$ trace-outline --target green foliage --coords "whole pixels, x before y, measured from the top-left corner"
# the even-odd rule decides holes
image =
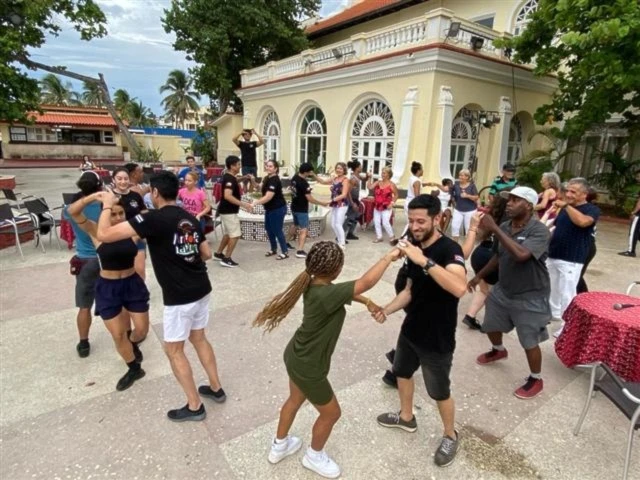
[[[197,135],[192,139],[191,146],[191,150],[195,156],[201,157],[203,164],[206,166],[217,161],[217,142],[216,131],[215,129],[211,131],[203,129],[202,127],[197,127]]]
[[[155,122],[152,118],[152,113],[149,108],[143,105],[141,101],[134,98],[129,103],[125,111],[126,112],[126,116],[131,126],[144,127],[154,126]]]
[[[73,91],[73,87],[72,83],[68,81],[64,83],[61,80],[57,75],[51,74],[47,74],[39,82],[41,94],[41,101],[43,104],[56,105],[62,105],[66,106],[73,105],[81,105],[80,96],[77,92]]]
[[[105,106],[105,101],[104,94],[102,90],[98,84],[91,82],[84,82],[83,87],[82,100],[84,105],[88,106],[103,107]]]
[[[613,201],[617,214],[628,214],[632,211],[628,207],[628,203],[632,203],[640,189],[640,185],[636,179],[640,172],[640,159],[626,159],[617,151],[612,152],[596,152],[595,155],[601,157],[605,165],[604,171],[593,175],[588,179],[595,185],[608,191],[610,197]]]
[[[240,71],[262,65],[269,61],[281,59],[298,53],[308,46],[308,40],[299,25],[299,19],[310,16],[319,10],[321,0],[281,0],[269,2],[259,1],[230,2],[226,0],[172,0],[171,6],[165,13],[163,24],[166,32],[176,32],[174,48],[187,53],[187,59],[195,61],[197,65],[191,70],[197,90],[208,94],[220,112],[225,112],[229,103],[234,98],[234,90],[240,86]]]
[[[540,181],[543,173],[554,171],[560,160],[576,152],[571,149],[565,149],[563,140],[559,137],[557,129],[543,129],[531,133],[528,138],[528,143],[531,144],[535,137],[542,137],[545,141],[545,146],[539,149],[533,150],[523,157],[517,163],[517,177],[519,185],[531,187],[536,190],[540,190]],[[560,173],[561,179],[565,180],[572,176],[570,173]]]
[[[624,114],[625,126],[632,133],[640,130],[640,2],[636,0],[540,0],[538,8],[531,16],[527,27],[520,36],[497,43],[513,48],[515,52],[514,61],[522,63],[536,63],[534,72],[538,75],[557,74],[559,86],[550,103],[540,106],[535,113],[535,119],[540,124],[546,123],[549,117],[566,121],[562,133],[564,137],[581,137],[591,126],[602,124],[614,114]]]
[[[161,162],[162,157],[163,153],[159,148],[152,149],[152,148],[143,146],[141,143],[138,143],[133,150],[132,155],[133,159],[141,163],[156,163]]]
[[[191,112],[198,112],[199,108],[200,93],[192,90],[194,79],[181,70],[176,69],[170,72],[166,82],[159,89],[160,93],[171,92],[168,96],[164,97],[161,103],[165,109],[166,114],[173,118],[178,128],[184,128],[185,119],[190,118]]]
[[[93,0],[2,0],[0,4],[0,65],[0,118],[13,122],[26,122],[28,112],[38,110],[40,102],[40,94],[37,80],[28,77],[27,73],[20,69],[19,63],[24,59],[29,57],[28,49],[37,49],[43,45],[47,34],[57,36],[66,22],[79,32],[81,40],[88,40],[106,35],[106,19],[104,14]]]

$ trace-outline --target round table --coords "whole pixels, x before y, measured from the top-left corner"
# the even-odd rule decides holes
[[[640,382],[640,298],[617,293],[601,292],[589,292],[576,296],[563,315],[565,326],[555,345],[556,353],[565,366],[572,368],[577,365],[594,363],[599,361],[605,363],[618,375],[626,381]],[[613,304],[638,305],[633,307],[617,310],[613,309]]]
[[[15,176],[11,175],[0,175],[0,189],[7,189],[11,190],[15,189],[16,185],[16,183]]]
[[[206,172],[206,179],[208,180],[212,178],[214,176],[220,176],[223,174],[224,168],[222,167],[207,167]]]

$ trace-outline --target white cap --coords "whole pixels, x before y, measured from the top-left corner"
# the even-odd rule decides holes
[[[536,205],[538,201],[538,195],[536,191],[529,187],[519,186],[514,188],[510,191],[503,191],[499,194],[504,198],[508,199],[510,195],[512,195],[524,199],[533,205]]]

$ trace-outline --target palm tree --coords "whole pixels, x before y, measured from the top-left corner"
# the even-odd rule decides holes
[[[114,92],[114,105],[116,109],[120,115],[123,119],[129,120],[129,109],[131,102],[132,104],[133,99],[125,89],[119,89]]]
[[[199,108],[200,93],[192,90],[193,86],[193,79],[183,71],[177,69],[170,72],[166,82],[159,88],[160,93],[171,92],[169,95],[163,98],[162,103],[166,111],[174,120],[177,126],[184,128],[184,122],[191,114],[197,112]]]
[[[84,82],[83,87],[82,99],[84,104],[88,106],[92,106],[101,107],[105,106],[105,101],[104,94],[101,88],[97,83],[91,82]]]
[[[140,100],[132,99],[129,104],[127,111],[128,115],[128,119],[131,125],[141,127],[152,126],[153,123],[152,116],[153,115],[149,108],[144,106]]]
[[[59,77],[53,74],[47,74],[40,80],[41,98],[41,102],[45,104],[56,105],[81,105],[79,93],[72,90],[73,86],[70,81],[63,84]]]

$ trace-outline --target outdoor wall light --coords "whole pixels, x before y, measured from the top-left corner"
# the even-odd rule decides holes
[[[453,38],[457,37],[461,28],[461,22],[451,22],[446,34],[445,40],[448,38]]]
[[[346,52],[342,52],[337,48],[332,48],[331,51],[336,60],[339,60],[344,57],[348,55],[351,55],[357,53],[353,50]]]
[[[470,41],[471,48],[475,51],[480,50],[483,46],[484,42],[484,38],[478,36],[472,35]]]

